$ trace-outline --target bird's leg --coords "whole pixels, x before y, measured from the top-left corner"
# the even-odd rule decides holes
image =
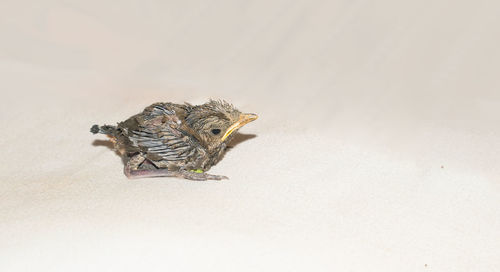
[[[124,172],[127,177],[131,179],[141,178],[164,177],[180,177],[191,180],[216,180],[229,179],[225,176],[217,175],[213,175],[205,173],[200,170],[193,171],[187,170],[172,171],[164,168],[141,169],[141,166],[146,163],[147,163],[147,159],[142,156],[143,155],[138,154],[129,159],[124,169]]]
[[[217,180],[228,179],[228,177],[221,175],[214,175],[202,172],[201,170],[182,170],[179,172],[184,179],[197,180]]]
[[[147,159],[142,156],[143,155],[138,154],[128,160],[124,168],[124,172],[127,177],[131,179],[141,178],[162,177],[167,177],[182,176],[178,172],[174,172],[167,169],[155,169],[157,168],[149,169],[140,169],[141,166]]]

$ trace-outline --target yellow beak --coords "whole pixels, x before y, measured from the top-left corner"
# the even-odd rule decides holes
[[[245,113],[240,115],[239,120],[229,127],[223,136],[221,140],[222,141],[223,141],[236,130],[240,128],[244,125],[248,123],[257,119],[259,117],[255,114],[249,113]]]

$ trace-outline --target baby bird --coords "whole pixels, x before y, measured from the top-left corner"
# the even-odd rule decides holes
[[[194,106],[190,104],[156,103],[144,109],[144,111],[114,126],[106,125],[101,126],[93,125],[90,131],[95,134],[99,133],[108,135],[114,144],[116,149],[126,161],[124,172],[127,177],[132,178],[161,177],[180,177],[193,180],[216,180],[227,179],[227,177],[205,173],[215,164],[221,160],[228,142],[232,139],[238,129],[248,123],[257,119],[258,115],[249,113],[242,113],[232,105],[224,101],[211,100],[207,103]]]

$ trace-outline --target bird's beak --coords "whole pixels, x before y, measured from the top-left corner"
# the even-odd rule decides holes
[[[236,130],[240,128],[246,124],[257,119],[259,117],[255,114],[249,113],[245,113],[240,115],[239,120],[229,127],[223,136],[221,140],[222,141],[223,141]]]

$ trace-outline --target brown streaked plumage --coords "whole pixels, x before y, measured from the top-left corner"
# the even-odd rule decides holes
[[[91,129],[92,134],[100,133],[108,135],[114,143],[115,147],[126,160],[124,172],[130,178],[155,177],[181,177],[194,180],[205,180],[209,179],[220,180],[228,177],[217,175],[213,175],[205,173],[222,158],[228,142],[232,139],[236,131],[244,125],[256,119],[258,115],[242,113],[232,105],[224,101],[211,100],[205,104],[194,106],[190,104],[156,103],[146,108],[143,112],[133,116],[115,126],[106,125],[102,126],[94,125]]]

